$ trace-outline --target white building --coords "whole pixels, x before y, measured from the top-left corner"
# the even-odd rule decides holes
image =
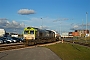
[[[0,29],[0,37],[3,37],[5,34],[5,30],[4,29]]]

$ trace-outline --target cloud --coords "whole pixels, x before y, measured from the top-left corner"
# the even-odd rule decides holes
[[[77,25],[72,26],[75,28],[76,28],[80,27]]]
[[[18,14],[25,15],[34,14],[36,12],[34,10],[30,9],[20,9],[18,12]]]
[[[26,20],[22,20],[22,22],[24,22],[26,26],[30,26],[39,27],[43,25],[44,26],[53,25],[54,21],[53,23],[53,20],[56,20],[51,18],[46,17],[42,17],[42,20],[41,17],[33,17],[31,18]]]
[[[69,29],[72,30],[86,30],[86,24],[76,24],[78,25],[74,25]],[[89,29],[90,31],[90,23],[87,24],[87,29]]]
[[[20,33],[21,29],[22,31],[25,26],[25,24],[23,23],[19,23],[13,20],[12,22],[9,22],[8,19],[2,18],[0,20],[0,28],[4,29],[9,32],[14,32],[15,28],[16,29],[18,33],[19,31]]]
[[[59,18],[53,21],[54,22],[63,21],[66,20],[70,20],[67,18]]]

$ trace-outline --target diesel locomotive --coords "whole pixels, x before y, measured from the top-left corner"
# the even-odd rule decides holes
[[[23,32],[24,44],[27,45],[35,45],[33,44],[43,43],[52,42],[56,41],[60,39],[60,35],[55,32],[56,31],[51,30],[41,29],[33,27],[27,27],[26,28],[25,27]]]

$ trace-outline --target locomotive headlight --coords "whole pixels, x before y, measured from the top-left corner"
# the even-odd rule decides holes
[[[26,39],[26,37],[23,38]]]

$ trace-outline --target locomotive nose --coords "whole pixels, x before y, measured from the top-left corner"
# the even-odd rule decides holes
[[[34,39],[34,37],[31,38]]]

